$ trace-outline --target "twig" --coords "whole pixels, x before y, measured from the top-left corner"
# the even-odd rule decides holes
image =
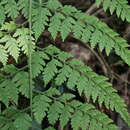
[[[130,84],[130,82],[129,81],[122,78],[121,77],[121,76],[114,72],[112,72],[114,76],[115,79],[121,80],[126,83],[129,84]]]
[[[107,62],[99,49],[98,50],[99,54],[107,70],[107,76],[112,77],[112,72],[111,68]],[[110,75],[108,75],[109,72]]]
[[[106,66],[101,58],[96,51],[93,50],[88,44],[84,44],[84,46],[85,46],[96,56],[100,63],[103,69],[105,75],[107,75],[107,70]]]
[[[88,14],[90,14],[97,8],[95,3],[93,4],[92,5],[86,12]]]
[[[103,9],[100,9],[98,10],[92,14],[92,15],[96,16],[102,12],[103,12]]]

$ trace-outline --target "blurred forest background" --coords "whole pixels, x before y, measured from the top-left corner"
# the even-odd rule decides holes
[[[50,42],[57,46],[63,50],[71,53],[77,58],[81,60],[86,64],[90,66],[96,73],[105,75],[106,76],[110,79],[110,81],[113,85],[113,87],[117,89],[121,97],[124,98],[125,102],[128,106],[129,111],[130,113],[130,69],[127,65],[122,62],[120,58],[113,53],[112,53],[108,56],[107,57],[105,53],[101,53],[98,49],[93,50],[86,44],[81,44],[81,42],[75,39],[74,39],[70,36],[62,43],[61,39],[59,38],[58,38],[54,41],[52,40],[50,35],[46,32],[45,31],[43,35],[41,38],[41,42],[46,44]],[[94,0],[59,0],[65,5],[72,5],[86,13],[96,16],[102,21],[104,22],[110,27],[117,32],[128,41],[129,44],[130,40],[130,24],[126,22],[124,22],[115,15],[110,15],[110,12],[104,12],[102,8],[103,7],[97,8],[95,4],[94,5]],[[121,119],[118,114],[111,111],[105,110],[107,109],[103,109],[100,111],[104,112],[110,116],[121,128],[121,130],[130,130],[127,126]]]

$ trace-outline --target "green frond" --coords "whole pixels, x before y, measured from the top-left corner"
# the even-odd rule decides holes
[[[21,94],[23,95],[28,98],[29,98],[29,76],[27,72],[20,72],[16,73],[15,77],[14,75],[13,81],[19,89],[19,92],[23,93]]]
[[[73,130],[79,130],[77,129],[82,128],[84,130],[88,128],[91,129],[102,130],[106,129],[105,130],[113,129],[111,130],[117,130],[118,128],[113,124],[111,119],[110,119],[104,114],[96,110],[92,105],[88,104],[83,104],[80,106],[79,107],[77,111],[76,109],[72,117],[71,122],[71,123]]]
[[[8,108],[9,104],[10,101],[15,103],[17,106],[18,102],[18,89],[16,85],[17,84],[15,84],[10,80],[6,80],[1,83],[0,84],[0,101],[2,101]]]
[[[126,48],[129,46],[126,40],[120,37],[118,33],[115,32],[111,29],[104,23],[100,21],[96,17],[87,15],[87,14],[82,13],[73,9],[73,11],[75,11],[75,13],[73,12],[72,18],[73,17],[75,17],[78,21],[80,20],[81,22],[75,22],[75,24],[72,31],[74,35],[74,37],[86,43],[89,42],[92,47],[96,47],[94,46],[98,45],[101,51],[102,51],[104,48],[107,54],[108,55],[114,49],[117,55],[119,55],[128,65],[130,64],[128,59],[130,58],[129,50]],[[78,32],[74,32],[77,31],[76,27],[78,26],[79,31]],[[65,15],[70,15],[68,14],[67,14]]]
[[[17,129],[18,130],[27,130],[33,126],[31,125],[32,119],[31,118],[28,114],[24,113],[19,113],[16,118],[16,119],[13,124],[14,124],[14,125]],[[21,124],[21,122],[22,122],[22,123]]]
[[[1,113],[0,120],[0,126],[1,130],[29,130],[27,129],[31,128],[31,124],[32,120],[30,116],[28,114],[20,112],[20,111],[15,109],[14,107],[10,107],[8,108],[4,111]]]
[[[49,26],[48,30],[51,34],[52,38],[55,40],[59,32],[60,31],[62,31],[60,29],[62,24],[62,20],[66,18],[60,13],[56,13],[55,15],[51,17]]]
[[[65,94],[60,96],[56,98],[53,97],[49,98],[44,94],[42,95],[36,96],[34,99],[33,109],[35,117],[39,122],[46,116],[48,117],[48,120],[50,124],[55,124],[58,120],[60,121],[60,125],[63,130],[67,123],[71,121],[71,126],[73,130],[77,130],[80,128],[84,129],[84,130],[88,128],[92,129],[103,130],[105,129],[108,130],[110,129],[117,130],[117,128],[113,123],[111,119],[110,119],[104,114],[96,110],[95,107],[89,104],[82,104],[82,103],[72,99],[75,98],[71,95]],[[64,99],[60,97],[63,97],[67,99],[67,100],[61,100]],[[53,103],[54,98],[55,100]],[[73,101],[69,101],[69,100],[71,100]],[[51,100],[52,98],[53,100]]]
[[[46,116],[46,112],[48,111],[50,104],[49,106],[49,102],[51,102],[51,99],[44,95],[37,95],[39,96],[35,96],[33,99],[33,110],[35,119],[40,123],[41,123],[42,119]]]
[[[70,89],[77,89],[80,95],[84,94],[87,97],[88,101],[91,97],[94,102],[98,101],[98,102],[101,107],[103,103],[109,109],[117,111],[128,124],[129,124],[130,117],[123,100],[119,97],[115,89],[112,88],[110,83],[106,81],[108,80],[106,77],[98,75],[91,70],[90,68],[85,65],[80,61],[75,59],[68,61],[64,62],[64,65],[60,66],[59,67],[59,71],[56,67],[55,63],[51,61],[55,61],[55,59],[54,59],[47,63],[47,65],[50,64],[44,70],[45,72],[43,73],[45,78],[44,80],[45,84],[49,82],[51,82],[51,80],[55,78],[55,84],[60,86],[61,85],[65,82],[67,83],[67,87]],[[60,60],[62,61],[63,60],[59,59]],[[51,70],[48,69],[51,68]],[[53,56],[54,58],[54,53]],[[58,58],[57,54],[56,55]],[[60,56],[60,53],[59,54]]]
[[[44,69],[44,67],[46,64],[44,60],[49,60],[48,54],[47,56],[44,52],[38,51],[36,53],[35,51],[32,55],[32,69],[33,77],[35,77],[39,75]]]
[[[29,16],[29,10],[28,12],[29,6],[29,1],[27,0],[18,0],[18,6],[19,10],[21,10],[23,15],[24,15],[25,18],[28,18]]]
[[[80,72],[81,77],[77,79],[79,79],[79,80],[75,80],[75,82],[77,81],[77,84],[80,86],[77,86],[77,90],[79,91],[79,95],[80,94],[84,93],[89,100],[90,98],[91,97],[94,102],[98,100],[99,104],[101,105],[103,102],[107,108],[112,110],[116,110],[129,125],[130,117],[129,119],[129,114],[127,110],[123,100],[120,98],[116,92],[116,90],[112,88],[110,83],[106,81],[107,79],[106,77],[97,75],[96,73],[92,72],[92,70],[90,68],[83,65],[81,65],[77,67],[77,64],[73,65],[74,69],[75,67],[74,72],[75,70],[79,72]],[[72,85],[73,83],[74,78],[71,79],[71,76],[69,81],[68,79],[68,82],[72,80]],[[71,61],[70,64],[71,66]],[[77,78],[77,75],[76,76]],[[75,84],[76,86],[76,83]]]
[[[57,11],[55,10],[59,8],[63,6],[62,5],[58,0],[48,0],[47,4],[47,8],[48,8],[53,11]]]
[[[65,40],[68,35],[72,32],[73,24],[75,24],[75,20],[71,17],[66,18],[63,22],[62,22],[60,30],[61,35],[63,42]]]
[[[59,114],[61,114],[63,110],[64,106],[64,105],[57,101],[53,101],[55,102],[49,107],[48,115],[47,116],[50,124],[55,124],[59,117]]]
[[[6,65],[8,58],[7,52],[2,44],[1,46],[0,44],[0,62],[2,62],[4,66],[5,65]]]
[[[44,52],[50,55],[57,54],[59,54],[61,52],[60,49],[59,49],[56,47],[52,45],[47,46],[49,47],[44,48]]]
[[[44,94],[49,97],[58,96],[61,94],[58,89],[51,87],[53,88],[49,88],[46,92],[45,90]]]
[[[8,15],[6,16],[13,18],[11,19],[15,19],[19,14],[19,13],[16,1],[14,0],[4,0],[2,4],[4,4],[5,8],[5,13]]]
[[[35,38],[31,37],[32,38],[32,42],[30,43],[29,29],[27,28],[20,28],[22,29],[17,29],[13,36],[15,38],[17,38],[17,43],[21,49],[24,53],[24,54],[28,55],[28,44],[31,44],[32,53],[33,52],[35,47],[34,44],[35,46],[34,39]]]
[[[66,102],[76,97],[74,96],[76,95],[74,95],[70,93],[67,93],[63,94],[63,95],[59,97],[59,100],[64,103],[65,102]]]
[[[2,25],[1,29],[0,30],[5,31],[12,32],[17,28],[17,24],[15,22],[11,21],[10,22],[6,22],[3,24]]]
[[[128,49],[127,50],[128,45],[127,41],[125,39],[121,38],[119,34],[115,32],[111,29],[104,23],[100,21],[96,17],[92,16],[90,16],[75,9],[74,7],[70,6],[65,6],[60,8],[60,11],[56,12],[55,13],[50,19],[50,22],[48,30],[53,38],[55,40],[58,34],[60,34],[63,40],[64,41],[67,36],[72,33],[75,38],[80,40],[86,43],[90,42],[90,44],[92,47],[96,47],[98,45],[101,51],[105,49],[105,50],[108,56],[112,50],[115,50],[116,54],[120,56],[128,65],[130,64],[128,58],[129,60],[130,56]],[[69,9],[69,11],[66,11],[65,7]]]
[[[55,81],[56,85],[60,86],[61,85],[65,82],[66,82],[66,81],[69,76],[70,72],[72,72],[71,66],[70,68],[68,65],[64,65],[62,69],[59,70],[58,75],[55,80],[57,81]],[[61,79],[61,77],[62,77],[62,78]]]
[[[51,16],[51,14],[48,9],[40,7],[39,8],[33,9],[33,15],[32,13],[33,17],[33,20],[32,18],[33,23],[33,27],[32,27],[35,34],[36,41],[38,39],[42,32],[44,32],[45,28],[46,25],[47,27],[49,19],[48,16]]]
[[[64,107],[60,116],[60,120],[59,118],[60,122],[60,124],[62,129],[66,126],[64,125],[68,125],[67,124],[70,120],[72,116],[71,113],[73,112],[73,108],[72,108],[69,106],[64,106]]]
[[[7,65],[2,68],[1,69],[2,72],[9,74],[15,74],[18,70],[18,68],[17,68],[12,64],[8,65]]]
[[[64,14],[73,15],[73,13],[77,12],[77,9],[74,7],[70,5],[66,5],[62,7],[62,11]]]
[[[58,60],[54,59],[53,59],[48,63],[47,63],[45,68],[43,72],[43,80],[46,86],[55,76],[57,72],[58,74],[58,70],[57,67],[63,66],[62,65]]]
[[[19,52],[20,50],[17,43],[16,39],[12,38],[10,35],[6,35],[0,39],[1,44],[2,43],[6,43],[5,46],[5,50],[7,50],[7,51],[16,61],[17,62],[19,56]]]
[[[130,14],[129,16],[130,12],[130,7],[127,0],[96,0],[96,4],[99,8],[100,5],[102,5],[104,10],[106,11],[108,8],[110,12],[112,15],[115,11],[116,13],[116,15],[124,21],[126,19],[129,23],[130,21]]]
[[[0,14],[0,24],[1,26],[4,22],[6,18],[5,14],[5,10],[3,6],[0,4],[0,11],[1,9]]]
[[[28,0],[0,0],[0,62],[0,105],[2,105],[0,111],[0,130],[28,130],[32,128],[32,123],[34,122],[39,125],[44,119],[48,119],[48,127],[44,130],[55,130],[58,125],[62,130],[69,126],[73,130],[77,130],[81,129],[84,130],[88,129],[93,130],[118,130],[117,126],[113,124],[113,121],[105,114],[101,112],[96,108],[89,101],[107,109],[117,112],[130,127],[130,115],[128,112],[127,107],[123,100],[109,82],[107,77],[99,75],[81,61],[75,59],[72,55],[62,51],[55,46],[51,45],[46,47],[48,45],[47,40],[44,45],[38,42],[45,31],[49,31],[51,40],[61,40],[64,42],[70,36],[83,42],[83,44],[91,44],[92,49],[98,47],[102,52],[104,49],[108,56],[111,52],[114,52],[121,57],[124,62],[130,65],[130,56],[129,45],[126,40],[104,23],[94,16],[90,16],[70,5],[62,5],[60,1],[56,0],[38,0],[34,1]],[[102,4],[104,11],[109,10],[112,15],[116,11],[117,16],[123,20],[130,22],[130,7],[128,4],[127,0],[95,0],[98,7]],[[30,105],[25,104],[21,107],[19,103],[21,104],[21,96],[22,94],[27,101],[30,101]],[[22,24],[17,24],[19,17],[25,20]],[[21,63],[17,63],[19,58]],[[85,102],[79,99],[85,99]]]

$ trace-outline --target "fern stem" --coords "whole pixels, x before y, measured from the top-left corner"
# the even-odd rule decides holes
[[[30,98],[30,105],[31,113],[31,117],[33,117],[32,110],[32,68],[31,64],[32,60],[32,54],[31,49],[32,51],[31,47],[32,41],[31,37],[32,25],[32,0],[29,0],[29,29],[30,41],[28,45],[28,59],[29,73],[29,84]]]

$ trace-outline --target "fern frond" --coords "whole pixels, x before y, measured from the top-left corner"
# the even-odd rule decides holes
[[[106,81],[108,80],[106,77],[97,75],[97,74],[93,72],[90,68],[85,65],[80,61],[75,59],[67,61],[63,63],[63,59],[62,61],[60,57],[59,61],[64,65],[60,65],[57,69],[55,63],[51,62],[56,60],[54,59],[52,60],[48,63],[46,63],[51,65],[47,66],[46,66],[44,70],[45,72],[43,73],[44,77],[46,77],[47,80],[44,79],[45,84],[49,82],[51,82],[51,80],[55,78],[55,84],[60,86],[66,82],[67,83],[67,87],[71,89],[77,88],[78,91],[80,95],[84,94],[87,97],[88,101],[91,97],[94,102],[98,101],[101,107],[103,103],[104,103],[107,108],[113,110],[117,111],[128,124],[129,124],[130,118],[127,110],[123,100],[120,98],[116,92],[116,90],[112,88],[110,83]],[[58,57],[58,54],[56,54],[56,57]],[[51,68],[51,71],[48,69]],[[47,67],[47,71],[45,71],[46,69]],[[67,57],[66,61],[68,59]],[[60,56],[60,51],[59,54]],[[54,58],[54,53],[53,56]],[[59,67],[59,71],[58,69]],[[51,63],[53,64],[50,64]]]
[[[33,26],[32,26],[34,33],[35,31],[35,35],[36,41],[38,39],[42,32],[44,32],[45,28],[45,24],[47,27],[49,19],[48,16],[51,16],[51,14],[48,9],[40,7],[39,8],[33,9],[33,15],[32,13],[33,19],[32,18],[33,24]]]
[[[17,116],[15,121],[14,122],[14,126],[19,130],[27,130],[33,126],[31,125],[32,119],[31,118],[28,114],[24,113],[19,113]],[[21,124],[21,122],[22,122],[22,123]]]
[[[25,18],[28,18],[29,14],[29,10],[28,12],[29,6],[29,1],[27,0],[18,0],[18,6],[19,10],[21,10],[23,15],[24,15]]]
[[[61,94],[58,89],[51,87],[53,88],[50,88],[46,91],[43,93],[49,97],[52,97],[57,95],[58,96]]]
[[[59,117],[59,114],[61,114],[63,110],[64,106],[64,105],[57,101],[53,101],[55,102],[49,107],[48,115],[47,116],[50,124],[55,124]],[[64,119],[65,121],[65,118]]]
[[[106,82],[107,78],[103,76],[100,76],[95,73],[93,73],[91,69],[88,67],[83,68],[82,64],[79,66],[77,66],[77,62],[76,61],[74,66],[74,64],[73,65],[76,70],[76,71],[80,72],[80,76],[83,77],[78,79],[80,80],[77,80],[77,85],[79,82],[79,86],[77,86],[77,88],[79,92],[79,94],[84,93],[89,100],[90,96],[94,102],[98,99],[98,101],[100,105],[104,102],[105,106],[109,109],[117,111],[128,124],[129,124],[130,119],[129,114],[127,110],[123,100],[120,98],[116,92],[116,90],[112,88],[110,83]],[[76,83],[72,86],[74,87],[74,85],[76,86]],[[71,81],[71,79],[70,79],[67,81]],[[73,60],[70,62],[73,62],[74,63]],[[71,65],[73,63],[70,63],[70,64]],[[84,74],[85,72],[85,76]],[[86,80],[85,78],[86,76]],[[73,85],[73,81],[72,82]],[[73,77],[72,79],[73,80]]]
[[[113,129],[111,130],[117,130],[117,127],[114,125],[112,123],[111,119],[110,119],[104,114],[96,110],[92,105],[88,104],[83,104],[77,108],[79,109],[77,111],[76,109],[72,117],[71,122],[71,123],[73,130],[79,130],[77,129],[82,128],[84,130],[88,128],[91,129],[102,130],[106,129],[105,130]]]
[[[68,35],[72,32],[73,24],[75,24],[75,20],[71,17],[69,17],[67,18],[63,21],[61,25],[60,32],[63,42],[64,41]]]
[[[17,24],[15,22],[11,21],[10,22],[6,22],[3,24],[2,25],[1,29],[0,30],[5,31],[11,32],[15,30],[17,28]]]
[[[12,64],[8,65],[7,65],[2,68],[1,69],[2,72],[9,74],[16,74],[14,73],[18,72],[18,68],[17,68]]]
[[[16,1],[14,0],[3,0],[5,1],[1,3],[4,4],[5,8],[5,13],[8,15],[6,16],[13,18],[11,19],[15,19],[18,15],[19,13]]]
[[[19,93],[20,91],[25,97],[29,98],[29,76],[27,72],[21,72],[17,73],[13,78],[13,81],[19,89]],[[32,87],[34,87],[33,85]]]
[[[66,6],[59,9],[60,11],[55,12],[54,16],[51,17],[49,26],[48,30],[51,34],[54,40],[55,40],[58,34],[60,33],[62,37],[63,41],[70,33],[73,33],[73,35],[75,38],[80,40],[86,43],[90,42],[90,44],[92,47],[96,47],[98,45],[101,51],[102,51],[104,48],[108,56],[112,50],[115,50],[116,54],[120,56],[129,66],[130,64],[129,60],[130,56],[130,52],[128,49],[129,46],[126,40],[120,37],[120,35],[109,28],[106,24],[102,22],[97,18],[93,16],[90,16],[77,10],[73,7],[69,6]],[[65,7],[69,9],[69,11],[65,11]],[[65,22],[66,24],[63,23]],[[61,27],[62,25],[62,29]],[[67,29],[64,29],[65,28]]]
[[[66,18],[60,13],[56,13],[53,17],[51,17],[49,26],[48,30],[51,34],[53,39],[55,40],[57,36],[59,31],[61,31],[61,29],[60,29],[62,24],[62,20]]]
[[[12,38],[10,35],[6,35],[0,39],[1,44],[2,43],[6,43],[5,46],[5,48],[7,51],[16,61],[17,62],[19,56],[19,52],[20,50],[17,43],[16,39]]]
[[[56,13],[56,15],[55,15],[51,18],[51,22],[50,22],[48,30],[51,34],[54,40],[55,40],[56,36],[57,36],[58,32],[60,32],[63,42],[66,38],[72,31],[73,24],[75,24],[75,20],[71,17],[64,18],[66,17],[62,16],[64,15],[60,13]]]
[[[73,13],[77,12],[77,9],[74,7],[70,5],[66,5],[62,7],[62,11],[64,14],[73,15]]]
[[[63,6],[62,5],[58,0],[48,0],[47,4],[47,8],[48,8],[53,11],[57,11],[55,10],[59,8]]]
[[[62,65],[58,60],[54,59],[53,59],[48,63],[47,64],[43,72],[43,76],[44,74],[43,79],[43,80],[45,84],[45,87],[50,81],[51,80],[55,77],[55,76],[58,71],[57,67],[63,66]]]
[[[101,51],[105,50],[108,56],[114,49],[116,54],[122,58],[124,62],[130,65],[130,52],[128,48],[129,46],[125,39],[121,38],[119,34],[115,32],[97,18],[86,14],[72,6],[68,5],[63,6],[58,0],[39,0],[33,1],[29,0],[0,0],[0,9],[2,10],[0,14],[0,62],[5,66],[0,68],[0,101],[2,105],[0,112],[0,130],[28,130],[32,128],[32,117],[34,116],[33,122],[41,123],[43,119],[47,118],[49,124],[45,130],[55,130],[55,125],[59,124],[60,128],[64,129],[69,126],[73,130],[77,130],[81,129],[84,130],[88,129],[93,130],[118,130],[117,126],[114,125],[112,120],[106,115],[102,113],[92,105],[78,99],[83,97],[88,101],[99,104],[100,107],[105,107],[120,114],[124,121],[130,126],[130,116],[126,108],[124,101],[120,97],[117,92],[108,81],[108,78],[97,74],[89,67],[82,62],[76,59],[71,55],[62,51],[53,45],[46,47],[42,45],[38,44],[38,46],[35,45],[34,41],[38,41],[38,39],[45,30],[48,30],[54,40],[60,36],[63,42],[69,35],[83,42],[84,44],[87,43],[93,48],[98,46]],[[130,14],[129,16],[130,8],[126,0],[95,0],[98,6],[102,4],[105,11],[109,9],[112,15],[116,11],[117,16],[124,20],[130,21]],[[19,106],[18,100],[20,94],[24,95],[27,100],[30,100],[30,106],[22,110],[18,110]],[[27,63],[25,61],[17,65],[11,65],[8,61],[9,56],[13,57],[16,61],[22,57],[29,58],[29,67],[23,66]],[[22,25],[18,25],[14,22],[3,22],[10,20],[16,21],[20,13],[24,16],[26,20]],[[31,117],[26,113],[31,109]],[[38,81],[38,80],[40,78],[40,85]],[[27,27],[29,22],[29,28]],[[7,61],[9,65],[6,65]],[[26,72],[29,70],[30,73]],[[15,106],[15,108],[10,106]],[[43,50],[42,47],[45,47]],[[25,24],[27,20],[27,24]],[[22,54],[22,56],[18,56]]]
[[[118,17],[120,17],[124,22],[125,18],[129,23],[130,21],[130,14],[129,16],[130,12],[130,6],[128,5],[128,1],[126,0],[119,0],[121,1],[117,0],[96,0],[96,4],[98,7],[102,4],[103,5],[103,9],[106,11],[108,9],[109,9],[111,14],[113,14],[115,11]]]
[[[10,80],[7,80],[3,81],[0,85],[0,101],[1,101],[8,107],[10,101],[14,102],[17,106],[18,102],[18,89],[16,85]]]
[[[51,102],[51,99],[44,95],[37,95],[39,96],[35,96],[33,100],[33,110],[35,118],[40,124],[42,120],[46,115],[46,111],[47,112],[50,105],[49,106],[49,102]]]
[[[30,116],[28,114],[21,112],[20,111],[15,109],[14,107],[10,107],[8,108],[1,113],[0,120],[0,126],[1,130],[29,130],[27,129],[31,128],[31,124],[32,120]]]
[[[29,38],[30,39],[29,33],[29,29],[27,28],[20,28],[22,29],[17,29],[14,35],[12,36],[15,38],[17,38],[17,42],[19,46],[24,53],[24,54],[28,55],[28,44],[30,44]],[[32,47],[31,48],[33,53],[35,46],[33,45],[35,45],[34,41],[33,43],[34,39],[32,36],[32,46],[31,44]]]
[[[76,11],[73,9],[73,13],[72,17],[75,17],[78,21],[81,20],[79,28],[80,27],[79,35],[74,35],[74,37],[78,39],[83,40],[84,43],[90,42],[90,46],[91,44],[94,48],[97,44],[102,52],[103,49],[105,49],[108,56],[111,51],[113,48],[118,56],[119,55],[129,66],[130,64],[128,59],[130,58],[130,51],[126,48],[129,46],[126,40],[120,37],[118,33],[115,32],[111,29],[104,23],[100,21],[96,17],[87,15],[78,11]],[[71,32],[75,32],[75,27],[74,30]],[[70,16],[69,14],[65,14]],[[82,35],[81,33],[82,31]],[[79,37],[80,35],[80,39]],[[75,14],[74,12],[75,11]]]
[[[36,77],[37,76],[43,71],[44,67],[46,64],[44,60],[49,60],[48,54],[47,56],[44,52],[38,51],[36,53],[35,51],[32,55],[32,69],[33,77]]]
[[[0,44],[0,62],[2,62],[4,66],[5,65],[6,65],[8,58],[7,52],[2,44],[1,46]]]
[[[59,49],[56,47],[52,45],[47,46],[49,47],[44,48],[44,52],[50,55],[56,54],[55,55],[60,53],[61,52],[60,49]]]
[[[4,22],[6,18],[5,11],[4,7],[0,4],[0,11],[1,9],[0,14],[0,24],[2,25]]]
[[[60,117],[59,121],[60,119],[60,124],[62,129],[66,126],[64,125],[68,125],[67,124],[70,120],[72,116],[71,112],[72,114],[74,112],[73,108],[70,108],[72,107],[65,105],[67,106],[64,106],[63,110],[62,108],[62,112],[60,116]],[[78,123],[79,123],[79,122],[78,121]]]
[[[48,120],[50,124],[55,124],[58,120],[60,121],[60,125],[62,129],[71,121],[71,125],[73,130],[77,130],[81,128],[85,130],[85,128],[88,129],[86,128],[101,130],[105,130],[103,129],[109,130],[110,128],[114,130],[117,130],[117,127],[114,125],[113,124],[111,119],[110,119],[104,114],[96,110],[95,107],[89,104],[82,104],[82,103],[72,99],[75,97],[71,94],[65,94],[58,97],[47,97],[47,95],[43,93],[42,95],[38,96],[37,95],[34,99],[33,109],[35,117],[38,121],[41,121],[46,115],[48,118]],[[54,103],[53,101],[54,99]],[[73,101],[70,101],[71,100]],[[85,120],[82,120],[83,119]]]
[[[71,67],[70,67],[66,65],[64,65],[62,69],[59,70],[58,75],[55,80],[56,85],[60,86],[61,85],[65,82],[66,82],[66,81],[69,76],[70,72],[72,72],[72,71]],[[61,77],[62,77],[62,78],[61,79]]]
[[[118,33],[115,32],[111,29],[104,23],[103,23],[96,18],[96,17],[83,14],[84,13],[76,13],[77,16],[76,17],[80,19],[81,17],[81,20],[85,22],[86,25],[88,25],[87,29],[88,29],[90,33],[85,33],[87,34],[82,36],[85,37],[87,37],[86,42],[90,42],[90,46],[91,45],[95,47],[97,44],[102,52],[103,49],[105,49],[108,56],[109,54],[112,50],[113,49],[115,50],[116,54],[120,56],[125,62],[125,64],[126,62],[129,66],[130,64],[128,59],[130,58],[130,51],[127,49],[129,46],[126,40],[120,37]],[[88,37],[89,36],[91,37]]]

